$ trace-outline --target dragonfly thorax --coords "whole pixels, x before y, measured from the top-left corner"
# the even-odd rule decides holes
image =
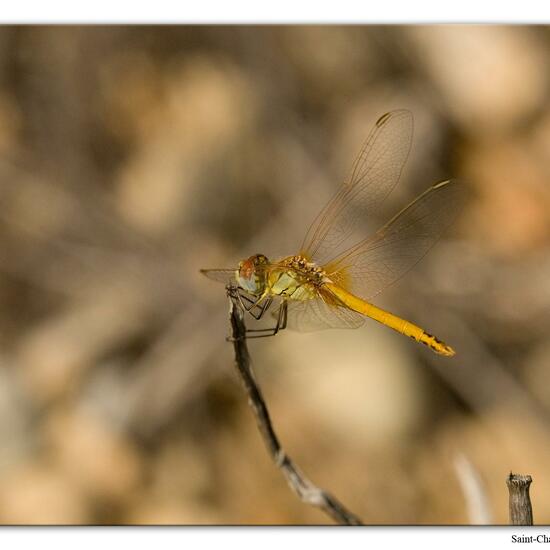
[[[267,282],[269,293],[294,300],[309,300],[317,297],[317,291],[320,286],[328,280],[323,269],[319,267],[302,256],[298,255],[285,258],[276,264],[270,269]]]

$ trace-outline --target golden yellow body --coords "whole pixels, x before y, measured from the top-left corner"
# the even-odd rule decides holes
[[[446,344],[416,325],[397,316],[353,295],[342,288],[331,283],[326,283],[325,287],[346,307],[371,318],[387,326],[400,333],[410,337],[417,341],[426,345],[439,354],[447,356],[452,356],[456,353],[451,347]]]
[[[260,335],[251,337],[269,336],[288,326],[303,331],[331,328],[356,328],[364,322],[360,315],[369,317],[425,345],[438,354],[449,356],[456,354],[453,349],[418,326],[372,304],[361,297],[369,298],[378,294],[408,271],[425,255],[455,218],[465,198],[462,185],[452,179],[434,184],[410,202],[374,233],[364,239],[360,232],[363,220],[376,213],[398,181],[410,150],[413,130],[412,113],[401,109],[384,114],[376,122],[353,166],[350,176],[318,215],[307,232],[298,253],[272,262],[264,254],[256,254],[240,262],[237,269],[211,269],[202,271],[206,276],[241,290],[246,294],[240,304],[258,320],[270,307],[275,297],[281,298],[274,329],[250,330]]]
[[[330,297],[333,307],[344,307],[371,318],[427,346],[435,352],[445,356],[451,356],[455,354],[452,348],[418,326],[372,304],[356,296],[339,285],[332,282],[327,276],[324,270],[301,256],[290,256],[274,264],[270,264],[267,260],[264,266],[266,285],[254,278],[254,284],[259,285],[256,291],[264,297],[269,295],[278,296],[289,301],[305,301]]]

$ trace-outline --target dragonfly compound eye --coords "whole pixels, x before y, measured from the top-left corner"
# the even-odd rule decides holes
[[[268,259],[265,255],[261,254],[258,254],[250,258],[256,267],[260,266],[264,266],[268,264],[269,263]]]
[[[237,272],[237,281],[240,287],[252,294],[257,295],[262,294],[265,288],[266,268],[268,264],[267,256],[259,255],[254,255],[247,259],[240,262]]]

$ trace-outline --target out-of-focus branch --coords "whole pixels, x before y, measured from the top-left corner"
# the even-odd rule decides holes
[[[470,525],[490,525],[494,522],[486,492],[483,482],[479,473],[474,465],[466,455],[462,453],[458,453],[454,458],[454,465],[456,473],[464,495]]]
[[[289,485],[302,501],[321,509],[338,523],[348,525],[362,525],[360,519],[347,509],[335,498],[327,492],[317,487],[303,475],[282,447],[274,430],[266,404],[252,371],[250,358],[246,341],[246,327],[244,321],[244,312],[233,294],[229,289],[228,294],[230,298],[230,318],[235,355],[235,362],[237,370],[248,395],[249,403],[255,416],[260,432],[271,456],[276,465],[281,469]]]
[[[530,502],[529,489],[532,479],[530,475],[513,474],[511,471],[506,481],[509,492],[509,505],[510,523],[513,525],[533,525],[532,507]]]

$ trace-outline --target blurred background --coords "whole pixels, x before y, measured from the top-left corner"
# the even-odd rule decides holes
[[[550,523],[550,105],[550,32],[547,26],[278,26],[0,27],[0,523],[189,524],[330,524],[321,512],[299,502],[269,458],[233,367],[224,288],[198,274],[200,268],[234,267],[242,258],[261,251],[271,257],[296,252],[311,220],[348,174],[360,146],[379,115],[396,108],[409,108],[416,118],[413,147],[400,184],[387,201],[373,228],[431,184],[454,176],[463,179],[471,195],[456,223],[423,261],[375,302],[426,328],[458,350],[453,360],[444,358],[372,321],[358,330],[284,334],[249,342],[255,370],[283,445],[312,481],[329,491],[369,524],[459,524],[508,522],[506,477],[510,471],[534,476],[531,491],[535,523]]]

